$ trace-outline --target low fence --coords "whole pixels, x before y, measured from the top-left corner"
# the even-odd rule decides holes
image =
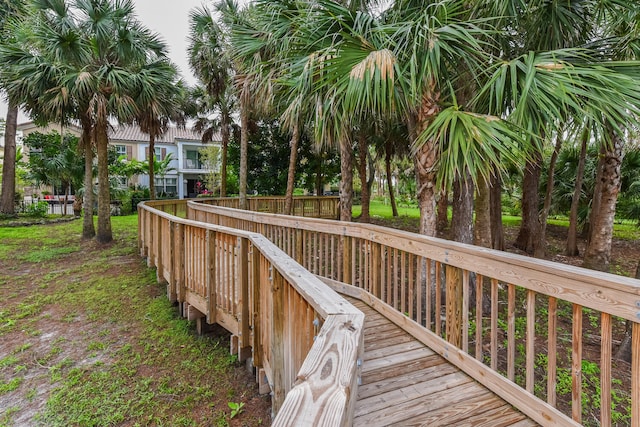
[[[396,321],[412,332],[429,331],[426,340],[447,359],[542,425],[628,425],[640,427],[640,281],[633,279],[375,226],[243,211],[189,201],[186,214],[190,219],[262,234],[308,270],[331,281],[346,294],[370,295],[369,302],[374,305],[386,304],[403,315]],[[625,327],[631,340],[631,363],[613,361],[614,338],[623,339]]]
[[[167,297],[180,303],[184,315],[191,319],[203,319],[210,323],[219,323],[234,335],[233,340],[240,361],[252,356],[253,365],[260,369],[259,378],[265,375],[273,393],[274,425],[350,425],[357,389],[363,346],[363,329],[364,315],[316,277],[308,272],[262,235],[181,218],[185,213],[186,201],[169,201],[142,202],[138,207],[139,221],[139,246],[142,256],[147,257],[149,265],[157,268],[158,280],[167,283]]]

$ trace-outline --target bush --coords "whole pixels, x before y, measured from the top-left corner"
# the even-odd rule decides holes
[[[24,210],[24,214],[29,217],[42,218],[46,216],[49,209],[49,204],[43,200],[38,202],[26,205]]]

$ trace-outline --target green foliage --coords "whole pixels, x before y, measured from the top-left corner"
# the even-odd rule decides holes
[[[255,128],[251,130],[248,152],[248,193],[255,192],[262,195],[283,195],[286,190],[290,150],[289,144],[291,136],[282,130],[277,120],[265,120],[255,123]],[[309,139],[303,135],[300,141],[295,179],[299,186],[312,190],[316,189],[319,172],[321,185],[334,182],[339,172],[339,160],[335,153],[328,151],[318,153]],[[229,162],[230,170],[235,172],[239,164],[240,152],[239,136],[235,135],[229,146]],[[229,194],[233,194],[233,177],[227,180]]]
[[[84,157],[78,154],[78,137],[66,133],[63,138],[55,131],[48,134],[37,132],[31,133],[25,138],[24,143],[29,149],[29,177],[38,184],[44,184],[61,188],[65,190],[69,187],[79,188],[82,184],[84,176]]]
[[[25,216],[37,218],[44,218],[47,214],[49,207],[48,203],[44,201],[40,201],[26,205],[23,212]]]
[[[228,402],[228,405],[231,410],[230,417],[232,419],[241,413],[242,413],[244,406],[244,402],[239,403],[233,402]]]

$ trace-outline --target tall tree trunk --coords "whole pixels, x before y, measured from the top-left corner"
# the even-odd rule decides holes
[[[458,176],[453,183],[453,191],[452,208],[453,206],[451,231],[453,240],[458,242],[470,244],[473,243],[473,183],[467,172],[462,176]]]
[[[565,253],[568,256],[579,256],[579,251],[577,243],[578,225],[578,212],[579,204],[582,192],[582,186],[584,175],[587,151],[587,146],[590,135],[589,129],[585,129],[582,135],[581,148],[578,165],[576,178],[570,211],[568,236],[566,244]]]
[[[148,166],[149,184],[150,196],[151,200],[156,200],[155,181],[155,174],[154,170],[155,164],[155,137],[152,132],[149,136],[149,153]]]
[[[524,171],[522,188],[523,192],[522,197],[522,222],[514,246],[530,254],[534,254],[536,249],[540,243],[539,238],[540,232],[539,209],[539,193],[538,193],[540,177],[542,169],[542,152],[538,149],[534,149],[531,159],[527,161],[526,167]]]
[[[491,247],[491,226],[490,203],[490,190],[489,183],[481,173],[477,179],[477,184],[475,200],[475,213],[474,236],[474,244],[478,246],[489,248]]]
[[[623,158],[623,138],[613,130],[609,130],[611,142],[603,145],[603,167],[601,175],[601,194],[598,209],[593,216],[593,220],[591,224],[591,237],[585,253],[583,264],[584,267],[602,271],[608,271],[609,267],[615,213],[617,200],[621,187],[621,165]]]
[[[554,176],[557,160],[562,143],[562,139],[560,134],[558,133],[555,146],[551,157],[549,166],[547,184],[543,208],[541,215],[540,222],[541,226],[539,239],[540,243],[535,250],[534,256],[538,258],[544,258],[546,251],[546,237],[547,221],[550,210],[553,190],[554,186]]]
[[[505,249],[504,234],[502,219],[502,205],[501,201],[502,191],[502,180],[499,174],[497,173],[490,179],[490,211],[491,233],[491,247],[494,249],[504,251]]]
[[[248,159],[248,145],[249,133],[248,129],[249,125],[249,108],[247,99],[241,99],[240,112],[241,130],[240,153],[239,180],[239,209],[247,209],[247,177],[248,169],[247,165]],[[247,90],[245,87],[243,90]]]
[[[107,243],[113,240],[110,217],[110,187],[108,169],[108,147],[107,124],[106,119],[101,123],[97,124],[96,137],[98,165],[98,223],[96,239],[100,243]]]
[[[300,131],[298,123],[296,123],[293,128],[290,146],[290,158],[288,172],[286,193],[285,196],[285,200],[284,215],[291,215],[293,203],[293,195],[295,183],[295,175],[297,160],[297,155],[300,138]]]
[[[438,157],[438,151],[437,142],[430,140],[415,151],[414,161],[416,169],[416,179],[418,187],[418,198],[420,210],[420,218],[419,233],[429,236],[435,236],[437,231],[436,226],[436,165]],[[425,131],[435,116],[439,113],[440,109],[438,102],[440,94],[434,91],[435,84],[432,84],[431,90],[426,91],[423,95],[422,102],[415,121],[415,127],[410,123],[410,128],[411,140],[415,141],[420,134]]]
[[[366,223],[370,222],[370,216],[369,212],[370,204],[370,195],[368,183],[367,166],[367,145],[366,138],[363,132],[361,130],[358,134],[358,157],[357,168],[361,183],[361,211],[360,222],[364,222]]]
[[[446,189],[440,191],[436,204],[436,228],[438,232],[442,232],[446,230],[448,226],[448,208],[449,206],[448,193]]]
[[[341,169],[340,192],[340,221],[351,221],[352,217],[353,193],[353,153],[352,148],[349,142],[345,137],[340,140],[340,155]]]
[[[397,205],[394,192],[392,175],[391,166],[392,153],[391,152],[391,143],[387,142],[385,145],[385,164],[387,183],[392,211],[392,216],[397,218],[398,212]]]
[[[16,174],[16,138],[18,110],[18,105],[10,102],[6,118],[5,127],[4,145],[2,179],[2,189],[0,199],[0,213],[7,215],[15,215],[15,196]]]
[[[228,147],[230,136],[230,119],[228,115],[224,115],[223,119],[224,121],[221,128],[221,176],[220,193],[220,197],[227,197],[227,163]]]
[[[587,248],[592,237],[592,224],[594,223],[595,217],[600,210],[601,201],[603,192],[603,178],[606,150],[604,144],[601,144],[599,151],[598,160],[595,173],[596,172],[594,188],[591,203],[591,208],[587,222],[583,228],[582,233],[587,239]]]
[[[84,214],[83,218],[82,239],[90,239],[94,237],[96,233],[93,218],[94,197],[93,178],[93,167],[94,153],[93,148],[95,140],[95,129],[91,119],[88,114],[81,114],[80,119],[82,127],[81,144],[84,154],[84,187],[83,206]]]

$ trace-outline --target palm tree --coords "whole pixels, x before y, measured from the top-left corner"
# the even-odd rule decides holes
[[[182,103],[180,99],[185,97],[184,83],[177,80],[177,68],[165,58],[161,58],[146,65],[138,72],[139,80],[139,89],[136,99],[136,104],[138,108],[135,118],[142,132],[149,135],[149,150],[148,168],[150,197],[155,200],[155,176],[154,172],[155,148],[155,139],[165,133],[172,119],[181,126],[185,126],[184,115],[180,113]]]
[[[2,180],[2,190],[0,196],[0,213],[10,215],[15,214],[15,179],[16,147],[16,136],[18,112],[18,102],[14,97],[8,96],[8,109],[5,123]],[[22,19],[25,15],[26,7],[25,2],[18,0],[4,0],[0,2],[0,43],[10,43],[15,41],[12,31],[8,31],[10,24],[9,19],[18,20]],[[4,67],[0,67],[0,90],[5,86],[6,79],[10,77],[3,72]]]
[[[35,10],[21,32],[24,36],[21,43],[0,51],[14,76],[7,91],[23,102],[32,114],[47,119],[64,120],[69,110],[73,110],[83,126],[83,133],[90,134],[97,150],[98,166],[98,228],[96,238],[101,243],[111,242],[110,201],[107,152],[109,119],[113,117],[125,121],[131,121],[138,110],[133,99],[144,76],[144,67],[164,57],[166,48],[159,38],[141,25],[135,18],[132,1],[128,0],[76,0],[72,11],[64,0],[54,2],[34,1]]]
[[[204,93],[211,99],[201,103],[207,106],[204,111],[216,111],[220,117],[214,122],[210,122],[204,117],[196,123],[196,129],[202,132],[203,142],[211,142],[213,133],[219,129],[221,138],[221,180],[220,197],[226,197],[227,165],[228,149],[233,121],[232,116],[235,110],[236,101],[232,91],[232,80],[234,73],[229,55],[229,48],[226,41],[224,29],[217,23],[209,9],[204,7],[193,10],[190,14],[189,60],[192,70],[204,86],[205,90],[200,93],[196,92],[198,98],[204,100]]]

